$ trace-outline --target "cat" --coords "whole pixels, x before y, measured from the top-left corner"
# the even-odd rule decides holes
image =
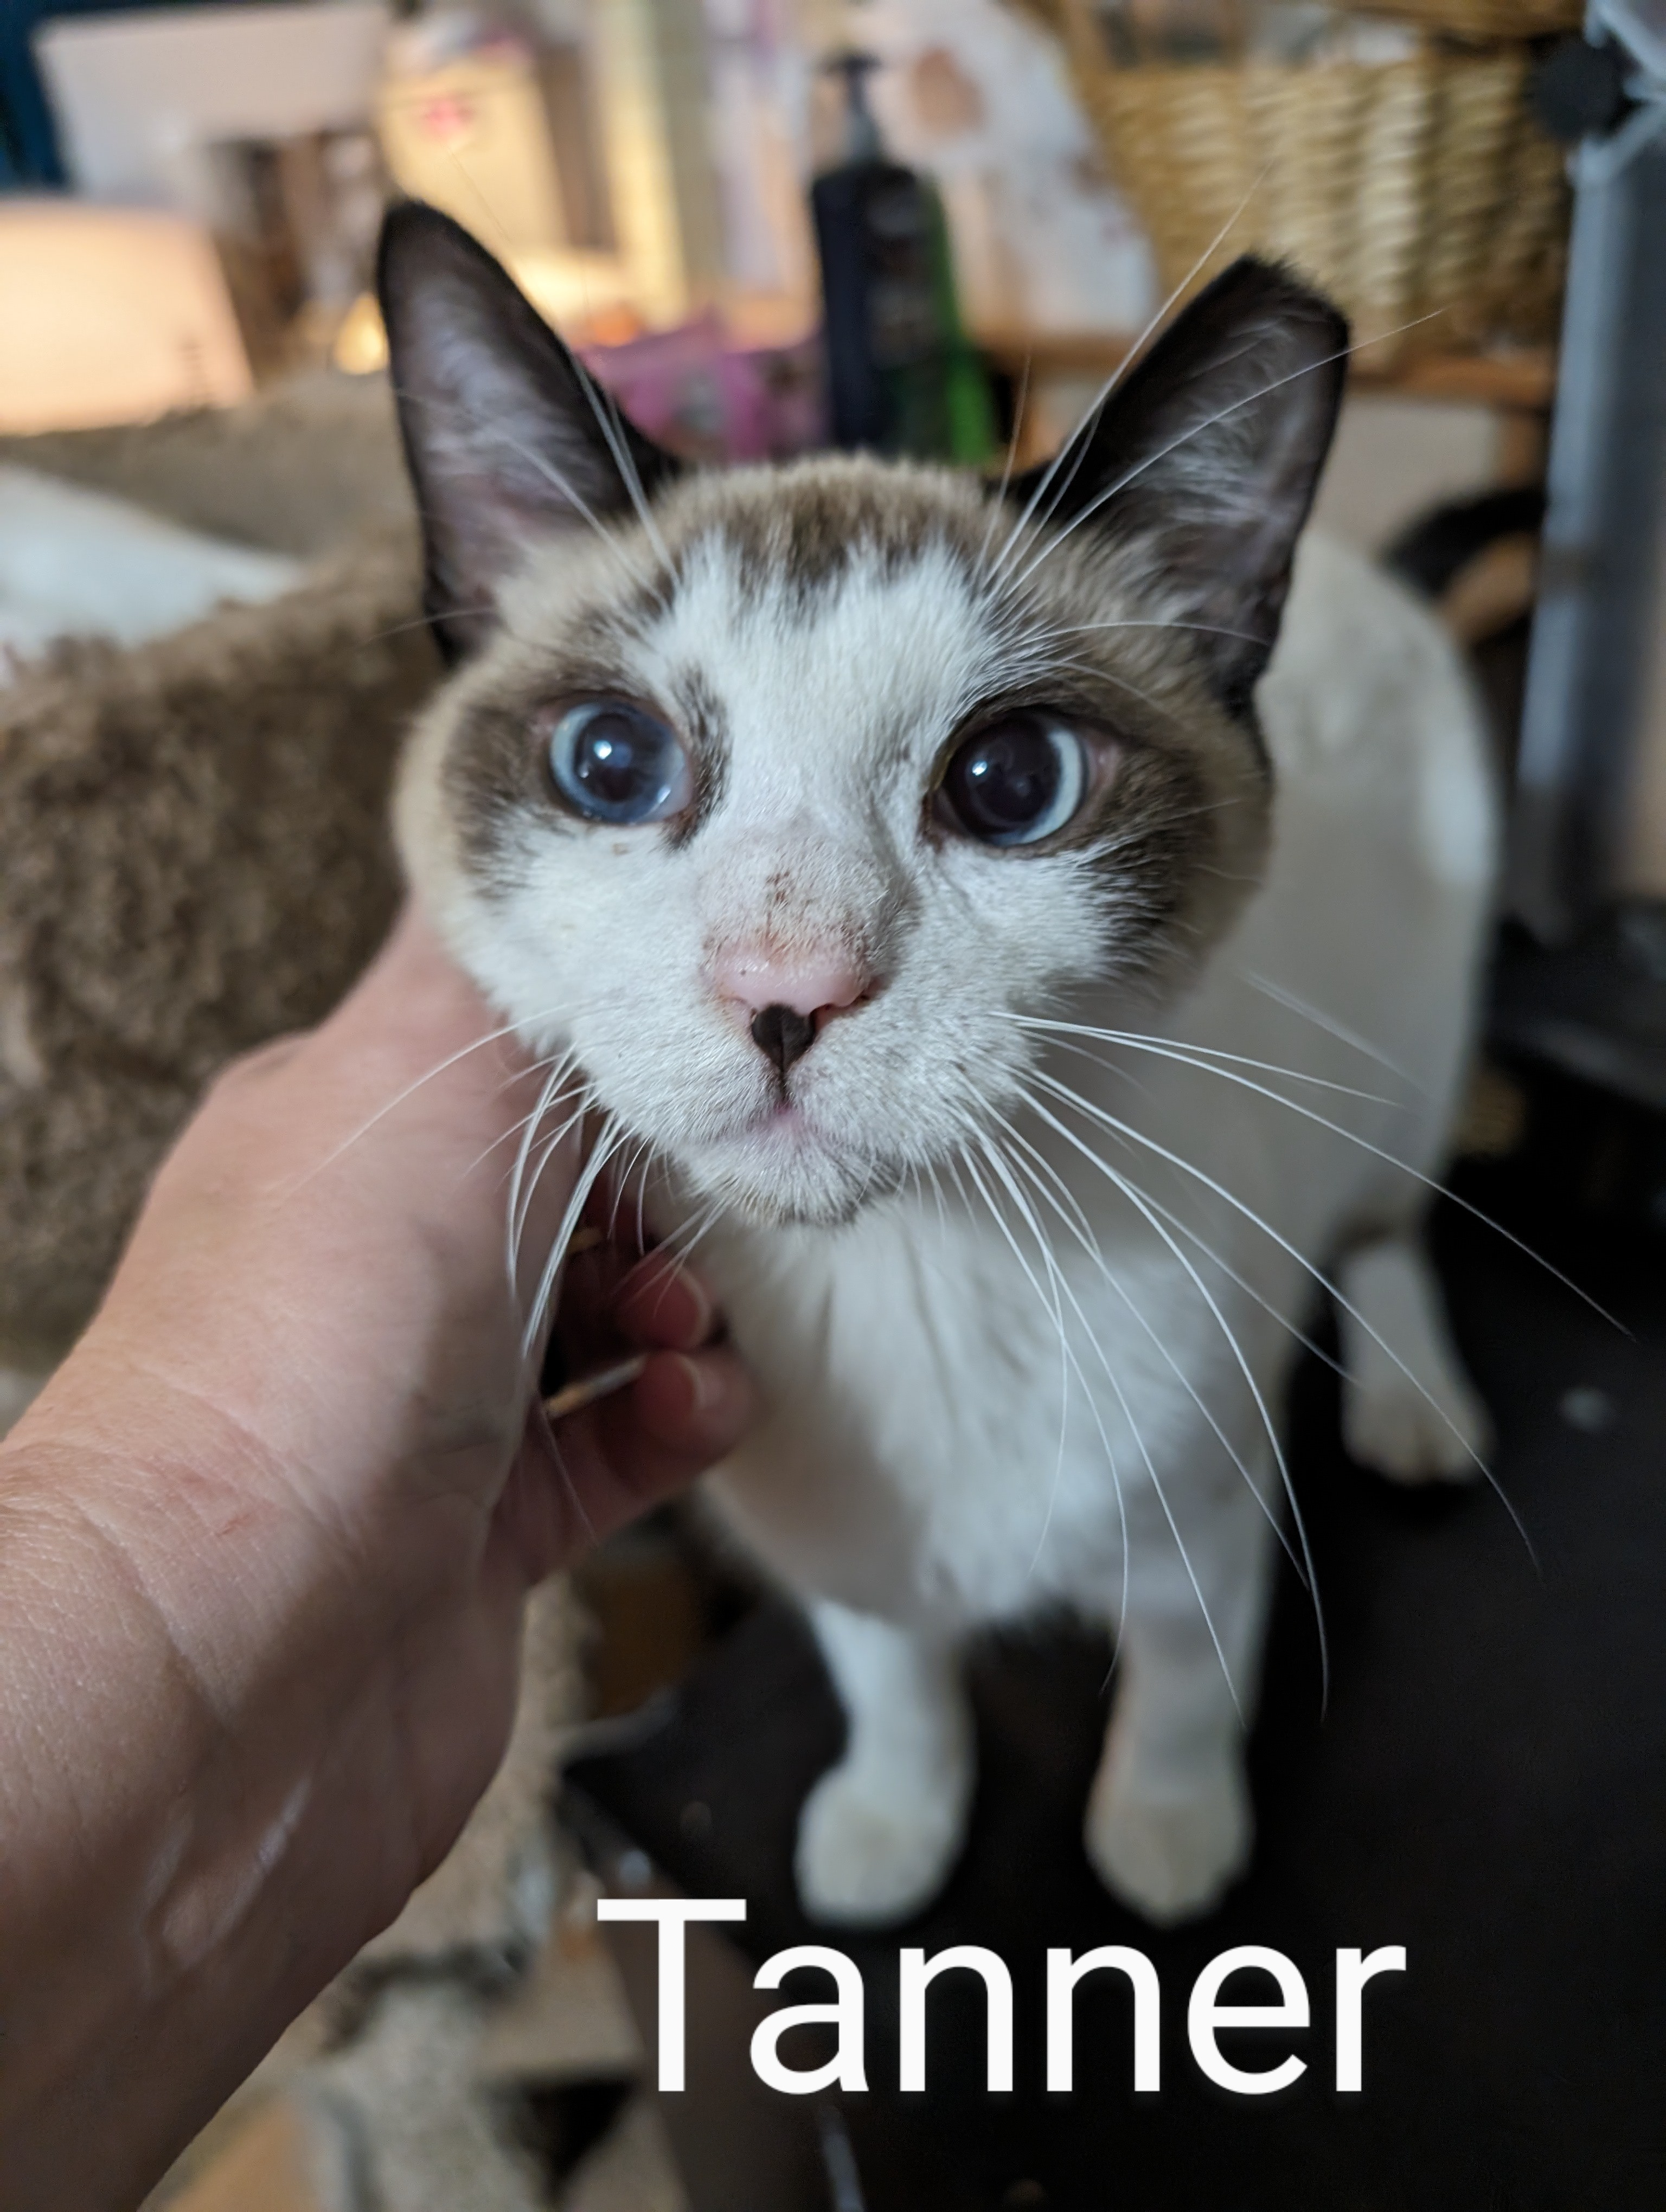
[[[1084,1832],[1091,1861],[1116,1895],[1159,1923],[1207,1911],[1246,1865],[1252,1836],[1243,1754],[1276,1546],[1305,1557],[1278,1440],[1280,1401],[1316,1284],[1334,1281],[1347,1373],[1342,1417],[1353,1456],[1405,1480],[1467,1476],[1485,1455],[1487,1420],[1450,1345],[1419,1226],[1465,1069],[1495,860],[1494,805],[1478,715],[1454,653],[1429,615],[1358,554],[1303,532],[1344,387],[1347,325],[1289,271],[1245,258],[1213,280],[1139,353],[1052,465],[999,483],[856,453],[717,473],[688,471],[623,421],[486,252],[439,213],[407,203],[387,219],[379,275],[402,434],[425,531],[426,610],[454,672],[414,727],[395,802],[408,878],[447,945],[549,1068],[544,1130],[583,1103],[599,1130],[586,1179],[624,1176],[660,1233],[697,1251],[763,1391],[763,1418],[705,1488],[721,1518],[806,1611],[848,1720],[848,1746],[803,1807],[795,1871],[806,1909],[834,1924],[901,1920],[935,1893],[959,1850],[974,1776],[958,1650],[974,1632],[1063,1607],[1114,1635],[1120,1680]]]

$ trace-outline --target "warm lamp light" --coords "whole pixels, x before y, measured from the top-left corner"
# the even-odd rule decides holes
[[[331,350],[335,367],[352,375],[378,373],[387,366],[388,352],[386,333],[377,301],[367,292],[356,298],[339,326]]]
[[[0,201],[0,433],[19,434],[147,420],[174,410],[235,404],[252,390],[249,366],[214,246],[203,227],[178,216],[144,210],[94,207],[67,201]]]

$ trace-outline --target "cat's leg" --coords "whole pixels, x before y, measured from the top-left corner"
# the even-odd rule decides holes
[[[1466,1377],[1447,1328],[1439,1285],[1413,1229],[1355,1249],[1345,1256],[1338,1269],[1338,1286],[1347,1304],[1338,1313],[1346,1375],[1342,1402],[1343,1436],[1352,1458],[1402,1482],[1474,1479],[1491,1444],[1491,1425],[1486,1408]]]
[[[800,1817],[796,1863],[799,1893],[807,1911],[824,1921],[876,1925],[905,1917],[928,1901],[945,1878],[960,1847],[974,1780],[973,1730],[955,1650],[824,1601],[808,1608],[816,1636],[847,1716],[849,1731],[844,1756],[815,1784]]]
[[[1253,1712],[1274,1556],[1271,1524],[1248,1486],[1212,1501],[1207,1531],[1189,1544],[1192,1574],[1153,1536],[1144,1572],[1135,1549],[1126,1614],[1119,1628],[1117,1697],[1085,1815],[1085,1842],[1090,1861],[1111,1892],[1152,1922],[1167,1925],[1211,1908],[1248,1864],[1253,1839],[1253,1819],[1244,1768],[1247,1729]]]

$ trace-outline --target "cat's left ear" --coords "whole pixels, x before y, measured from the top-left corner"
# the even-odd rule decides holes
[[[600,526],[631,509],[633,487],[648,499],[681,465],[624,420],[496,262],[470,234],[442,213],[419,202],[405,202],[386,215],[379,252],[378,288],[403,443],[420,511],[425,544],[425,607],[442,651],[451,659],[482,643],[496,623],[496,588],[540,537]]]
[[[1345,379],[1349,325],[1337,308],[1284,270],[1247,256],[1235,263],[1193,300],[1126,374],[1048,472],[1039,469],[1009,487],[1009,496],[1047,524],[1097,531],[1134,550],[1176,621],[1195,626],[1195,641],[1219,693],[1233,713],[1243,713],[1276,640],[1295,550],[1334,433]]]

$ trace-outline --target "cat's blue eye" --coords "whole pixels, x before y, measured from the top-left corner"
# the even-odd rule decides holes
[[[577,812],[593,820],[617,825],[633,825],[666,819],[682,811],[693,798],[693,774],[686,752],[672,730],[657,718],[626,701],[602,700],[581,703],[562,713],[550,738],[549,769],[558,793]]]
[[[983,842],[1004,848],[1038,842],[1063,828],[1079,811],[1087,790],[1090,769],[1083,741],[1073,729],[1044,714],[1020,711],[987,725],[963,742],[950,759],[938,791],[939,803],[955,827]]]

